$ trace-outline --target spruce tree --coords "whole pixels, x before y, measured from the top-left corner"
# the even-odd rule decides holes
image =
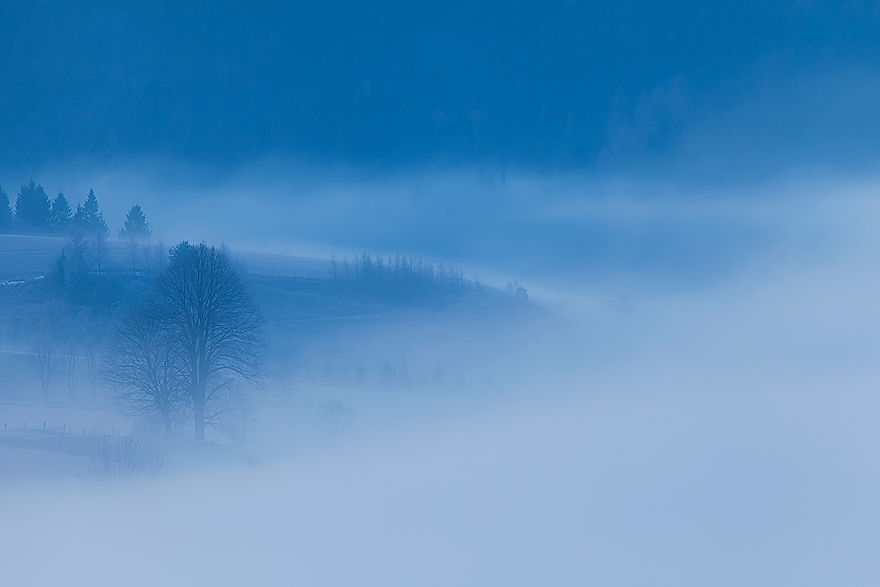
[[[53,200],[50,213],[50,225],[53,232],[57,234],[62,234],[66,231],[70,224],[72,219],[72,215],[70,206],[66,198],[62,192],[59,192],[55,199]]]
[[[138,205],[134,205],[129,211],[126,217],[124,225],[119,235],[123,238],[138,242],[149,240],[151,235],[151,231],[142,208]]]
[[[148,241],[151,235],[151,230],[142,209],[139,205],[134,205],[129,211],[126,217],[124,225],[120,232],[120,237],[128,241],[127,244],[130,260],[130,266],[133,276],[137,273],[139,262],[139,256],[138,252],[139,244]]]
[[[70,234],[75,250],[82,250],[96,262],[99,275],[102,270],[102,262],[105,255],[105,241],[108,235],[107,226],[100,211],[98,202],[93,190],[90,190],[85,202],[78,205],[72,219]]]
[[[86,230],[84,212],[82,204],[77,204],[75,212],[73,215],[71,222],[72,231],[75,237],[83,237]]]
[[[32,180],[22,187],[17,198],[15,214],[16,219],[25,231],[41,233],[49,231],[50,205],[49,199],[43,187]]]
[[[92,189],[91,188],[85,201],[81,207],[78,206],[77,213],[80,214],[80,223],[81,227],[89,236],[101,238],[106,238],[108,231],[107,225],[100,210],[98,201]]]
[[[13,220],[13,216],[8,196],[4,190],[0,186],[0,230],[7,231],[12,227]]]

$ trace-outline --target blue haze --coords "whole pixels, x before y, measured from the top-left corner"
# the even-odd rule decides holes
[[[433,585],[878,585],[880,486],[876,350],[880,344],[878,160],[880,152],[880,4],[873,2],[628,1],[460,2],[71,2],[0,2],[0,182],[11,196],[31,177],[76,203],[93,187],[114,234],[131,203],[142,204],[158,242],[207,240],[240,249],[315,257],[401,253],[461,264],[469,275],[497,284],[519,280],[545,320],[507,320],[495,330],[469,316],[407,316],[348,334],[331,319],[327,344],[311,350],[323,367],[330,352],[383,359],[409,353],[433,367],[443,355],[469,376],[435,393],[266,381],[265,388],[292,401],[258,405],[254,436],[271,460],[104,485],[82,479],[4,487],[1,460],[0,525],[1,578],[15,584],[184,584]],[[311,404],[330,398],[352,407],[356,424],[337,444],[310,439]],[[6,467],[35,465],[7,447]],[[288,329],[292,348],[314,316]],[[328,310],[318,295],[301,306]],[[303,355],[289,355],[292,372],[302,367]]]

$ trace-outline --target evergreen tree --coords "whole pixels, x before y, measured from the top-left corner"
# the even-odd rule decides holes
[[[83,206],[78,203],[76,209],[71,221],[72,231],[75,237],[82,237],[86,229]]]
[[[15,214],[17,220],[26,231],[35,232],[47,232],[49,228],[50,210],[50,204],[49,199],[43,187],[32,180],[22,187],[17,198]]]
[[[151,230],[142,209],[139,205],[134,205],[128,212],[124,225],[120,232],[120,237],[126,240],[130,259],[130,266],[133,276],[137,273],[139,262],[139,244],[148,241],[151,235]]]
[[[71,209],[67,200],[63,193],[59,192],[55,199],[53,200],[50,213],[50,225],[53,232],[57,234],[62,234],[66,231],[70,224],[72,219]]]
[[[91,188],[84,204],[77,206],[77,210],[74,216],[74,221],[79,229],[83,231],[85,235],[102,239],[107,237],[108,231],[107,225],[99,208],[99,204],[93,190]]]
[[[142,208],[138,205],[134,205],[128,212],[124,225],[120,233],[122,238],[137,242],[149,240],[151,235],[151,231]]]
[[[70,235],[75,249],[83,252],[84,256],[94,261],[97,265],[98,273],[101,273],[103,259],[105,255],[105,241],[108,235],[108,229],[99,208],[99,204],[93,190],[90,190],[85,202],[78,205],[72,219]]]
[[[0,230],[7,231],[11,228],[13,220],[13,216],[8,196],[4,190],[0,186]]]
[[[84,214],[82,204],[77,204],[76,211],[71,221],[68,232],[69,242],[59,261],[59,265],[56,272],[65,289],[76,291],[84,282],[92,262],[92,254],[84,227]]]

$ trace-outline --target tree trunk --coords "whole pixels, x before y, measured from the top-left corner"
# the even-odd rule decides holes
[[[50,367],[49,363],[50,359],[48,352],[40,351],[39,350],[38,355],[41,388],[44,401],[47,401],[49,396],[49,387]]]
[[[69,401],[73,403],[75,392],[75,380],[76,358],[72,351],[68,351],[67,361],[68,393]]]
[[[159,412],[163,427],[166,439],[170,438],[172,431],[172,426],[170,408],[161,408]]]
[[[87,353],[86,357],[87,361],[87,367],[89,382],[91,403],[96,403],[97,396],[96,389],[96,381],[95,364],[96,358],[94,350],[90,349]]]
[[[205,430],[205,412],[204,397],[197,397],[199,396],[193,398],[194,430],[194,437],[196,441],[203,442],[205,439],[204,428]]]

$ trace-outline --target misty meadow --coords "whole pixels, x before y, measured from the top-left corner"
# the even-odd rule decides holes
[[[878,223],[880,9],[873,3],[586,2],[294,3],[191,2],[0,2],[0,556],[1,585],[352,585],[413,586],[874,585],[878,583],[880,452]]]

